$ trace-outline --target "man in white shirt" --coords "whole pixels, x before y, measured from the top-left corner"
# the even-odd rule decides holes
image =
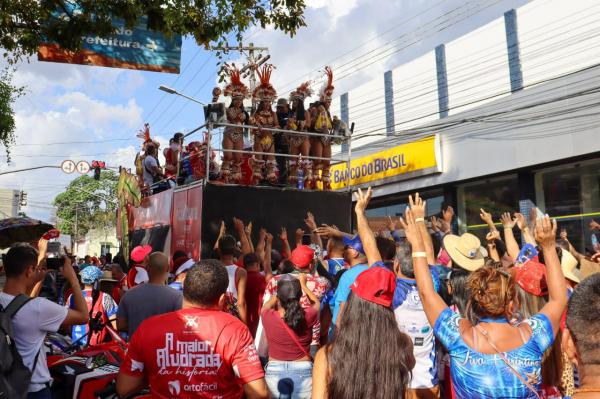
[[[161,171],[157,159],[157,148],[153,145],[149,144],[146,148],[146,155],[144,159],[142,164],[143,168],[143,177],[144,183],[147,187],[151,187],[154,182],[154,177],[161,174]]]
[[[51,379],[47,365],[43,343],[47,332],[56,332],[62,324],[66,326],[88,323],[89,317],[86,303],[81,290],[78,280],[69,258],[65,256],[62,274],[73,289],[74,309],[68,309],[44,298],[33,298],[22,306],[12,319],[13,331],[16,347],[22,358],[24,365],[32,370],[32,376],[28,391],[27,399],[50,399],[51,395],[49,387]],[[0,304],[5,309],[14,298],[22,294],[28,295],[37,283],[44,279],[46,272],[44,265],[44,259],[40,257],[37,250],[25,242],[13,245],[3,257],[6,280],[3,291],[0,295]]]

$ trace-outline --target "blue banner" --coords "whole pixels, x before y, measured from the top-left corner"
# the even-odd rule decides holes
[[[68,63],[119,68],[175,73],[179,73],[182,41],[181,35],[175,35],[167,38],[163,33],[147,29],[147,17],[142,17],[136,26],[131,29],[126,28],[123,21],[116,19],[112,22],[118,32],[106,38],[90,35],[82,36],[82,49],[76,52],[62,50],[56,43],[41,43],[38,50],[38,60],[43,61]]]

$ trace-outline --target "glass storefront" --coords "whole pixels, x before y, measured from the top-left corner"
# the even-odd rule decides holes
[[[558,219],[559,228],[567,229],[569,240],[580,253],[595,252],[592,246],[592,233],[589,229],[589,224],[592,219],[600,217],[600,161],[587,161],[538,171],[535,176],[536,196],[540,210]],[[600,232],[596,232],[596,237],[600,239]]]
[[[491,214],[494,221],[499,222],[501,214],[505,212],[516,212],[519,208],[518,178],[516,174],[462,185],[458,187],[457,193],[458,201],[458,220],[460,233],[469,232],[478,236],[484,242],[488,229],[480,217],[480,209],[483,209]]]

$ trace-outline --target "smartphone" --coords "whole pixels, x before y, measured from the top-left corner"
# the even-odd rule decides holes
[[[46,266],[48,270],[57,270],[64,266],[64,261],[65,249],[57,242],[53,242],[49,244],[48,252],[46,260]]]

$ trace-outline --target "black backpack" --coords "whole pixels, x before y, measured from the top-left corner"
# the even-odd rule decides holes
[[[13,399],[26,398],[28,389],[32,375],[32,370],[35,370],[39,354],[37,354],[31,371],[24,365],[22,358],[17,349],[13,334],[12,319],[21,308],[32,299],[26,295],[22,294],[15,297],[6,308],[0,307],[0,397]]]

